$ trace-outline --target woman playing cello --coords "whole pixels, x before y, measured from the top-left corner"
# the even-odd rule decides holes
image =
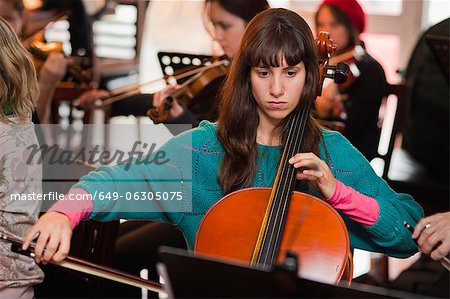
[[[318,87],[318,69],[316,47],[310,28],[298,14],[284,9],[269,9],[259,14],[249,23],[232,63],[221,100],[219,123],[202,122],[199,127],[174,137],[160,149],[165,153],[164,163],[121,165],[110,167],[102,167],[82,178],[66,197],[85,196],[93,199],[85,201],[61,201],[42,217],[25,237],[24,249],[37,233],[36,262],[64,259],[69,249],[71,230],[83,218],[106,220],[121,218],[140,218],[171,222],[179,227],[184,234],[191,249],[201,220],[209,208],[225,195],[240,189],[255,186],[269,186],[273,184],[280,153],[286,141],[289,120],[298,110],[314,101]],[[301,190],[315,195],[335,208],[342,215],[349,232],[351,247],[380,252],[393,256],[404,257],[412,255],[417,249],[408,232],[402,225],[404,219],[414,225],[424,215],[421,207],[408,195],[395,193],[383,180],[376,175],[366,160],[341,134],[320,128],[312,116],[307,114],[303,151],[289,157],[289,164],[297,170],[297,180],[308,182]],[[141,197],[142,191],[145,195],[169,192],[181,192],[172,200],[127,200],[132,193]],[[115,192],[118,200],[99,200],[96,195]]]

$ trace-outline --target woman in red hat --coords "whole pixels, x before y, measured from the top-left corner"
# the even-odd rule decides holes
[[[345,62],[350,66],[350,73],[348,82],[339,86],[333,83],[326,85],[322,94],[316,101],[316,110],[320,118],[330,120],[339,120],[345,123],[344,135],[358,148],[369,161],[376,156],[381,129],[378,126],[378,114],[382,98],[385,93],[387,83],[383,68],[376,60],[365,51],[364,44],[359,37],[365,28],[365,14],[358,2],[354,0],[324,0],[319,7],[315,19],[317,32],[328,31],[338,47],[336,54],[332,58],[332,63]]]

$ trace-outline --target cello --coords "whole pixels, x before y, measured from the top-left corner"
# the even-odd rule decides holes
[[[197,232],[194,249],[195,253],[219,258],[253,267],[270,267],[277,263],[282,263],[287,253],[294,253],[297,257],[298,275],[304,278],[330,283],[338,283],[342,278],[351,282],[353,266],[349,242],[349,236],[345,223],[337,211],[324,201],[313,196],[294,190],[296,179],[296,169],[287,162],[295,154],[301,152],[303,135],[313,102],[308,104],[290,117],[290,130],[283,149],[272,188],[256,187],[239,190],[229,194],[212,206],[205,215]],[[327,33],[320,33],[317,41],[321,66],[321,75],[317,94],[321,93],[321,86],[324,78],[333,76],[333,67],[327,66],[330,53],[336,50]]]

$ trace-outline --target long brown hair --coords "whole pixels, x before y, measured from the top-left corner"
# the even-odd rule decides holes
[[[12,28],[4,19],[0,17],[0,121],[7,122],[12,122],[6,118],[4,111],[5,107],[10,107],[14,115],[18,117],[25,118],[30,117],[39,93],[35,67],[28,53],[22,45],[18,37],[14,32]]]
[[[277,130],[281,135],[282,143],[286,141],[290,116],[307,103],[315,100],[319,73],[316,47],[311,30],[302,17],[291,11],[279,8],[267,10],[257,15],[248,25],[238,50],[232,64],[222,92],[217,135],[225,150],[225,155],[219,170],[218,179],[224,193],[226,194],[235,190],[251,186],[257,167],[258,150],[256,140],[259,117],[257,111],[257,104],[253,96],[250,78],[251,68],[261,65],[273,67],[280,67],[282,56],[291,67],[303,61],[306,71],[305,84],[300,96],[300,103],[293,112],[281,122]],[[307,123],[303,147],[305,151],[318,153],[318,145],[321,139],[321,130],[311,115]]]
[[[232,14],[237,16],[244,20],[248,24],[252,18],[259,13],[269,8],[270,6],[266,0],[205,0],[205,5],[206,7],[209,3],[216,2],[227,11]]]
[[[210,8],[211,3],[216,2],[224,9],[228,12],[240,18],[245,21],[246,25],[250,22],[251,19],[259,13],[269,8],[270,8],[269,3],[265,0],[205,0],[204,4],[203,17],[203,21],[205,28],[209,34],[213,37],[214,35],[214,30],[212,26],[209,14]]]

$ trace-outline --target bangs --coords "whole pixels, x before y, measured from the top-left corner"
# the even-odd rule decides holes
[[[311,57],[305,57],[305,46],[301,37],[296,32],[285,30],[279,28],[259,35],[259,38],[263,36],[266,38],[257,40],[247,48],[245,60],[250,67],[281,67],[283,57],[289,66],[294,66],[301,62],[311,59]]]

